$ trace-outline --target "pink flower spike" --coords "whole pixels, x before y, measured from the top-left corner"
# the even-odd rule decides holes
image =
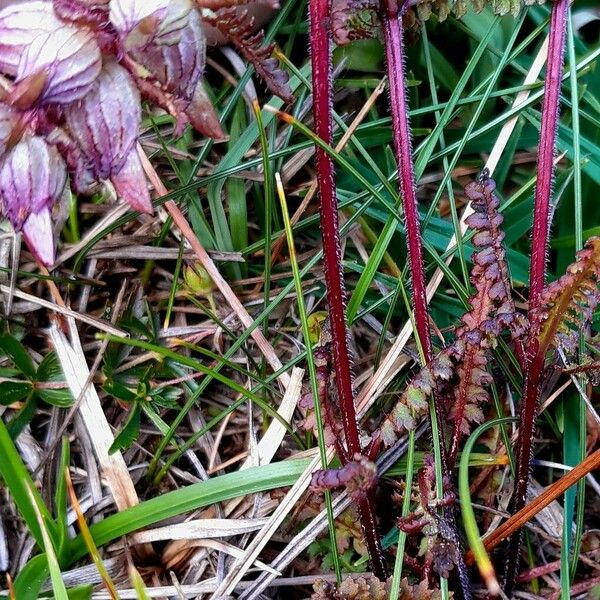
[[[112,176],[111,180],[119,196],[124,200],[135,210],[142,213],[153,214],[153,208],[147,184],[146,177],[135,146],[128,155],[125,163],[119,172]]]
[[[35,37],[22,56],[18,68],[16,79],[17,87],[19,82],[32,77],[36,80],[36,74],[41,73],[45,74],[45,85],[38,92],[40,97],[32,99],[40,103],[58,103],[65,104],[82,98],[89,92],[102,67],[102,58],[100,49],[94,37],[91,33],[63,23],[58,30]]]
[[[50,33],[59,29],[63,25],[56,16],[50,2],[38,0],[8,6],[0,11],[0,71],[8,75],[16,76],[21,58],[24,52],[38,36]]]
[[[34,256],[45,266],[50,267],[55,261],[55,244],[51,216],[51,212],[49,208],[44,208],[41,212],[31,214],[25,221],[22,230],[23,236],[27,245]]]

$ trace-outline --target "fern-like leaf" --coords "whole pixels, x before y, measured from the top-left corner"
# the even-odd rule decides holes
[[[476,12],[480,12],[488,5],[495,15],[503,16],[508,14],[517,17],[522,9],[529,5],[544,4],[548,0],[418,0],[411,2],[405,0],[404,5],[412,5],[404,14],[404,22],[405,28],[418,31],[419,27],[419,22],[426,21],[434,14],[441,22],[452,14],[457,18],[464,17],[470,4]],[[354,40],[378,36],[380,22],[378,17],[379,3],[374,0],[332,0],[331,19],[331,27],[333,38],[337,44],[344,45]]]
[[[475,232],[473,243],[477,250],[473,255],[473,265],[470,278],[476,292],[469,298],[470,309],[463,317],[461,326],[456,330],[455,353],[463,357],[456,370],[457,384],[449,414],[454,422],[449,459],[451,464],[455,461],[462,437],[470,432],[472,423],[482,423],[483,417],[482,407],[490,400],[486,387],[492,382],[487,370],[487,350],[495,345],[497,337],[505,328],[509,328],[515,340],[515,346],[522,365],[524,365],[524,355],[521,340],[526,328],[524,317],[517,313],[511,295],[510,280],[503,241],[505,236],[501,228],[503,217],[498,211],[500,201],[494,193],[496,185],[486,169],[479,179],[467,185],[465,191],[474,212],[467,219],[467,223]]]
[[[486,388],[492,381],[487,369],[487,352],[496,345],[497,337],[506,329],[511,331],[520,360],[524,365],[524,355],[521,340],[526,330],[526,320],[516,310],[511,295],[510,279],[503,242],[504,234],[501,228],[503,217],[498,211],[499,200],[494,193],[495,183],[485,170],[478,180],[469,184],[465,191],[474,211],[466,222],[475,232],[473,243],[477,250],[473,253],[471,279],[475,291],[469,300],[470,308],[461,319],[454,342],[444,349],[424,368],[415,376],[382,424],[380,431],[382,442],[388,446],[394,443],[400,433],[413,429],[427,411],[429,400],[434,392],[440,397],[447,398],[447,414],[454,424],[448,460],[451,465],[455,461],[461,438],[470,432],[472,424],[483,421],[482,407],[489,401],[489,394]]]
[[[468,0],[417,0],[416,7],[417,16],[422,20],[427,20],[433,13],[441,20],[445,20],[452,12],[458,19],[466,14],[469,4]],[[479,12],[489,5],[494,14],[501,16],[510,14],[516,17],[525,6],[536,4],[544,4],[547,0],[469,0],[475,11]]]
[[[288,103],[293,102],[294,98],[288,83],[289,75],[281,69],[278,60],[273,56],[274,44],[263,45],[264,35],[263,31],[254,32],[254,17],[249,16],[248,11],[237,12],[235,8],[223,8],[204,18],[206,22],[213,26],[237,48],[241,53],[253,66],[270,91]]]
[[[542,293],[540,309],[533,317],[531,336],[538,344],[538,354],[543,355],[552,348],[561,347],[568,353],[573,353],[577,347],[580,331],[591,322],[594,310],[600,302],[600,293],[598,287],[600,280],[600,238],[594,237],[588,240],[584,248],[577,253],[576,261],[569,266],[563,276],[548,285]]]
[[[374,0],[332,0],[331,15],[331,30],[334,41],[339,45],[344,45],[354,40],[374,37],[379,26],[379,21],[376,12],[379,4]]]
[[[449,381],[453,376],[455,365],[453,359],[455,348],[451,347],[440,352],[426,367],[421,369],[407,386],[397,402],[380,426],[379,433],[381,440],[386,447],[393,445],[398,440],[398,435],[414,429],[421,419],[428,411],[428,402],[437,386]]]

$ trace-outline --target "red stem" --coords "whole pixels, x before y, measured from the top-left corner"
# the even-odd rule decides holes
[[[531,323],[535,320],[544,286],[550,222],[550,204],[554,171],[554,156],[559,118],[559,104],[569,4],[569,0],[555,0],[552,5],[549,29],[549,45],[546,77],[542,111],[537,168],[538,178],[536,183],[531,257],[529,303],[529,319]],[[514,514],[525,506],[527,494],[533,435],[545,358],[545,348],[541,348],[537,337],[528,341],[529,358],[520,408],[519,441],[516,452],[515,488],[510,511]],[[506,556],[505,579],[505,594],[510,595],[517,576],[521,544],[521,531],[512,536]]]
[[[324,270],[332,338],[332,347],[340,411],[345,433],[349,457],[362,452],[354,398],[345,313],[346,298],[341,260],[341,246],[333,161],[326,152],[316,146],[316,168],[320,199],[321,227],[323,244]],[[330,27],[331,0],[309,0],[310,33],[313,91],[313,110],[316,135],[332,146],[332,105]],[[365,543],[368,549],[372,568],[377,577],[385,579],[387,570],[379,537],[372,492],[358,505]]]
[[[539,299],[545,283],[545,272],[550,223],[550,204],[554,171],[554,157],[559,118],[559,102],[569,4],[569,0],[554,0],[550,20],[548,58],[542,112],[541,126],[538,150],[537,175],[534,210],[529,291],[529,316],[539,307]]]
[[[408,116],[409,112],[404,76],[404,48],[402,18],[397,0],[383,0],[385,5],[383,19],[388,78],[389,82],[393,135],[404,214],[412,287],[412,295],[417,333],[422,348],[426,364],[432,360],[432,350],[422,252],[421,237],[412,153],[412,140]]]
[[[412,142],[409,120],[409,110],[405,82],[404,59],[404,47],[402,13],[408,5],[407,0],[383,0],[382,18],[390,95],[393,135],[404,214],[412,288],[416,332],[422,348],[426,364],[432,361],[433,356],[427,300],[421,237],[412,151]],[[451,475],[448,465],[447,449],[444,437],[445,426],[442,408],[434,398],[437,428],[442,437],[440,448],[443,477],[451,482]],[[470,584],[463,558],[463,552],[459,551],[460,557],[457,572],[463,598],[467,599],[471,598]],[[444,511],[444,517],[456,544],[460,549],[460,541],[453,507],[446,507]]]

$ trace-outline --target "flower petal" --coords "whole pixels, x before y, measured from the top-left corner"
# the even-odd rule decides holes
[[[159,44],[173,44],[178,42],[180,37],[182,28],[185,27],[189,13],[192,8],[192,0],[111,0],[111,7],[110,18],[115,28],[124,40],[127,49],[140,48],[153,41]]]
[[[127,71],[115,62],[108,62],[103,68],[90,93],[80,101],[69,105],[64,110],[67,126],[71,137],[75,140],[90,163],[92,169],[99,180],[105,180],[120,170],[138,138],[141,115],[140,95]]]
[[[170,45],[164,45],[154,42],[141,50],[134,51],[133,55],[136,60],[150,71],[155,78],[169,91],[187,100],[191,99],[197,84],[204,72],[206,44],[199,12],[193,9],[189,14],[186,24],[182,29],[178,42]]]
[[[51,266],[55,261],[55,244],[51,216],[51,212],[49,208],[44,208],[39,212],[33,213],[27,218],[23,224],[22,230],[23,236],[30,250],[39,261],[46,266]]]
[[[152,214],[153,208],[148,189],[146,178],[136,147],[134,147],[129,154],[125,163],[119,172],[112,176],[111,180],[119,196],[130,205],[133,209],[143,213]]]
[[[110,0],[52,0],[53,7],[56,14],[60,18],[65,21],[79,24],[88,25],[94,29],[103,28],[107,24],[109,17],[109,6]]]
[[[37,37],[57,30],[63,25],[57,18],[53,11],[51,3],[39,0],[8,6],[0,11],[0,71],[12,76],[16,76],[20,60],[25,50],[33,41]]]
[[[47,80],[38,101],[44,103],[68,103],[82,98],[89,92],[102,67],[102,58],[100,49],[96,40],[90,32],[78,29],[73,26],[62,24],[60,29],[35,37],[24,52],[19,63],[16,79],[16,83],[40,72],[45,72]]]
[[[0,165],[0,194],[2,201],[2,212],[12,223],[15,228],[19,230],[29,215],[40,212],[45,208],[51,208],[61,195],[66,182],[66,165],[56,148],[47,144],[41,137],[27,136],[14,146],[5,156]]]

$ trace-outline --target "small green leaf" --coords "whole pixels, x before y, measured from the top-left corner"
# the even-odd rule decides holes
[[[141,411],[141,404],[139,403],[134,404],[123,427],[115,439],[109,450],[109,454],[113,454],[119,450],[128,449],[137,438],[139,434]]]
[[[23,374],[29,378],[35,378],[36,373],[36,369],[34,364],[25,347],[15,338],[9,335],[2,335],[0,338],[0,351],[10,358],[17,368],[19,368]]]
[[[318,311],[308,315],[307,319],[310,337],[310,342],[314,344],[318,343],[321,335],[323,325],[326,320],[328,316],[327,311]]]
[[[110,395],[119,400],[126,402],[134,402],[137,396],[135,392],[125,386],[118,381],[114,380],[109,380],[103,385],[103,389]]]
[[[65,386],[52,389],[43,387],[37,390],[38,396],[47,403],[62,408],[68,407],[72,405],[74,401],[73,395],[68,387],[55,352],[51,352],[44,357],[38,368],[36,379],[38,383],[45,384],[51,383],[54,384],[62,384]]]
[[[0,405],[8,406],[14,403],[25,399],[31,392],[33,388],[30,383],[22,382],[2,382],[0,385]]]

